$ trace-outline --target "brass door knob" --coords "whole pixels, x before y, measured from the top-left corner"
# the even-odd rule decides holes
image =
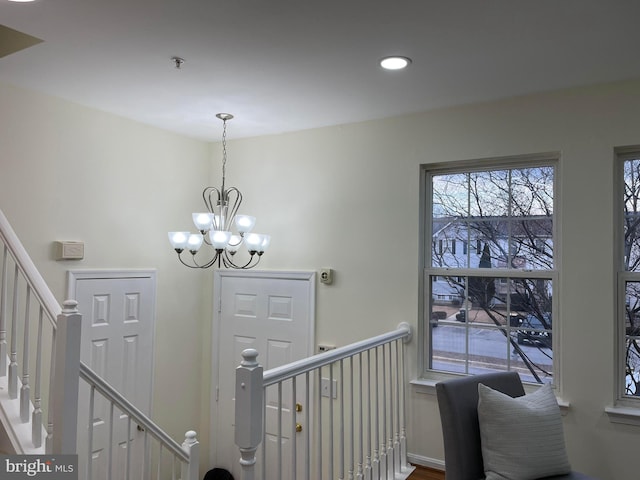
[[[298,433],[302,432],[303,427],[302,426],[300,423],[296,423],[296,432]]]

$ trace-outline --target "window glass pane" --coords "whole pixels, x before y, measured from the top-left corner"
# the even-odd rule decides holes
[[[477,373],[481,371],[517,370],[525,378],[533,382],[550,382],[553,376],[552,329],[552,281],[548,279],[536,279],[481,276],[434,276],[430,278],[432,300],[430,306],[431,369],[457,373]]]
[[[553,167],[537,167],[532,168],[433,176],[432,184],[433,191],[432,220],[432,242],[444,242],[448,245],[457,240],[465,246],[468,240],[474,246],[471,252],[440,248],[433,251],[431,267],[474,268],[478,267],[476,255],[482,255],[487,244],[494,268],[539,269],[550,269],[554,268],[553,255]]]
[[[553,201],[554,171],[553,167],[547,166],[530,168],[516,169],[511,170],[511,196],[512,198],[510,215],[514,217],[541,216],[553,216]]]
[[[467,241],[469,232],[466,221],[458,219],[447,219],[444,221],[438,221],[434,220],[433,225],[434,239],[433,244],[438,246],[442,244],[451,246],[457,243],[462,243]],[[432,267],[467,268],[469,260],[466,249],[460,250],[461,249],[448,248],[440,250],[434,248],[432,252]]]
[[[468,217],[468,190],[469,192],[467,174],[455,174],[437,175],[432,178],[432,219],[445,218]]]
[[[471,172],[469,182],[470,216],[479,218],[486,217],[503,217],[509,215],[510,203],[509,170],[493,170],[495,171],[477,172]]]
[[[625,395],[634,396],[640,396],[640,282],[626,282],[625,321],[625,363],[624,367],[625,383]]]
[[[624,162],[624,263],[626,271],[636,272],[640,272],[640,160],[629,160]]]

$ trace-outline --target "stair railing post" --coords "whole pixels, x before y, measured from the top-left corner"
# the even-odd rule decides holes
[[[191,430],[185,433],[185,440],[182,444],[182,448],[189,454],[189,464],[183,464],[181,480],[199,480],[199,443],[196,437],[196,432]]]
[[[255,480],[256,451],[263,438],[263,420],[264,408],[263,399],[264,395],[263,380],[263,369],[256,360],[259,353],[254,349],[247,349],[242,352],[243,361],[236,369],[235,406],[235,442],[240,451],[241,480]]]
[[[77,450],[77,423],[81,330],[82,315],[77,311],[77,302],[73,300],[66,300],[63,305],[62,313],[57,317],[57,330],[56,334],[53,384],[51,404],[53,422],[52,454],[75,454]]]

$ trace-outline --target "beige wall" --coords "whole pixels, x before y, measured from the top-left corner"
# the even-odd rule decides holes
[[[625,480],[637,476],[632,460],[640,440],[640,427],[611,424],[603,409],[614,401],[613,198],[613,147],[640,143],[640,81],[511,99],[376,121],[229,142],[228,182],[244,191],[244,211],[258,216],[256,230],[272,234],[272,245],[264,259],[263,268],[294,270],[335,268],[334,285],[318,287],[316,342],[341,345],[394,328],[402,320],[417,326],[418,282],[419,164],[554,151],[561,152],[558,217],[561,233],[560,320],[562,324],[562,350],[555,353],[561,364],[561,395],[572,406],[565,418],[567,442],[573,467],[606,479]],[[0,205],[59,298],[63,298],[65,269],[75,267],[156,267],[159,279],[155,417],[177,437],[194,424],[207,439],[209,388],[210,274],[179,268],[167,250],[166,230],[189,227],[187,214],[198,208],[203,178],[218,180],[217,168],[210,172],[210,146],[74,105],[4,86],[0,88]],[[434,395],[410,389],[409,452],[426,459],[443,460],[442,441]],[[54,262],[48,250],[51,242],[58,239],[85,240],[87,255],[81,264]],[[408,351],[415,374],[416,341]],[[134,214],[146,213],[142,225],[135,223]],[[170,400],[187,407],[174,409]]]
[[[640,428],[610,423],[603,409],[614,402],[614,358],[613,193],[613,148],[640,143],[640,81],[524,97],[345,126],[229,142],[236,178],[246,195],[247,210],[259,216],[259,228],[272,234],[272,246],[265,258],[265,267],[312,269],[331,266],[336,272],[333,286],[318,286],[316,339],[319,343],[342,344],[394,328],[402,319],[417,325],[418,287],[419,164],[545,152],[561,152],[559,186],[560,208],[557,214],[561,233],[560,318],[562,325],[562,350],[555,353],[560,363],[560,394],[571,406],[565,420],[568,449],[574,467],[606,479],[624,480],[638,476],[633,460],[640,437]],[[411,453],[432,460],[443,460],[441,432],[434,396],[411,386],[408,448]],[[408,354],[413,362],[417,358],[416,341]]]
[[[203,351],[202,330],[210,315],[210,306],[205,293],[211,289],[211,272],[193,272],[178,265],[167,239],[167,230],[188,229],[191,223],[189,211],[201,208],[199,195],[210,174],[210,145],[165,132],[54,98],[0,85],[0,206],[58,300],[63,301],[66,293],[66,270],[74,268],[156,268],[158,286],[153,418],[181,443],[185,430],[194,429],[206,440],[208,433],[208,405],[203,407],[201,393],[202,380],[209,378],[209,363],[201,360],[209,351]],[[85,241],[85,258],[81,261],[54,261],[51,243],[57,240]]]

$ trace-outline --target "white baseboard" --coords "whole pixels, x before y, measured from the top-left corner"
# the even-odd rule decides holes
[[[436,459],[416,454],[407,453],[407,459],[411,464],[418,465],[431,468],[438,470],[445,471],[445,465],[443,460]]]

